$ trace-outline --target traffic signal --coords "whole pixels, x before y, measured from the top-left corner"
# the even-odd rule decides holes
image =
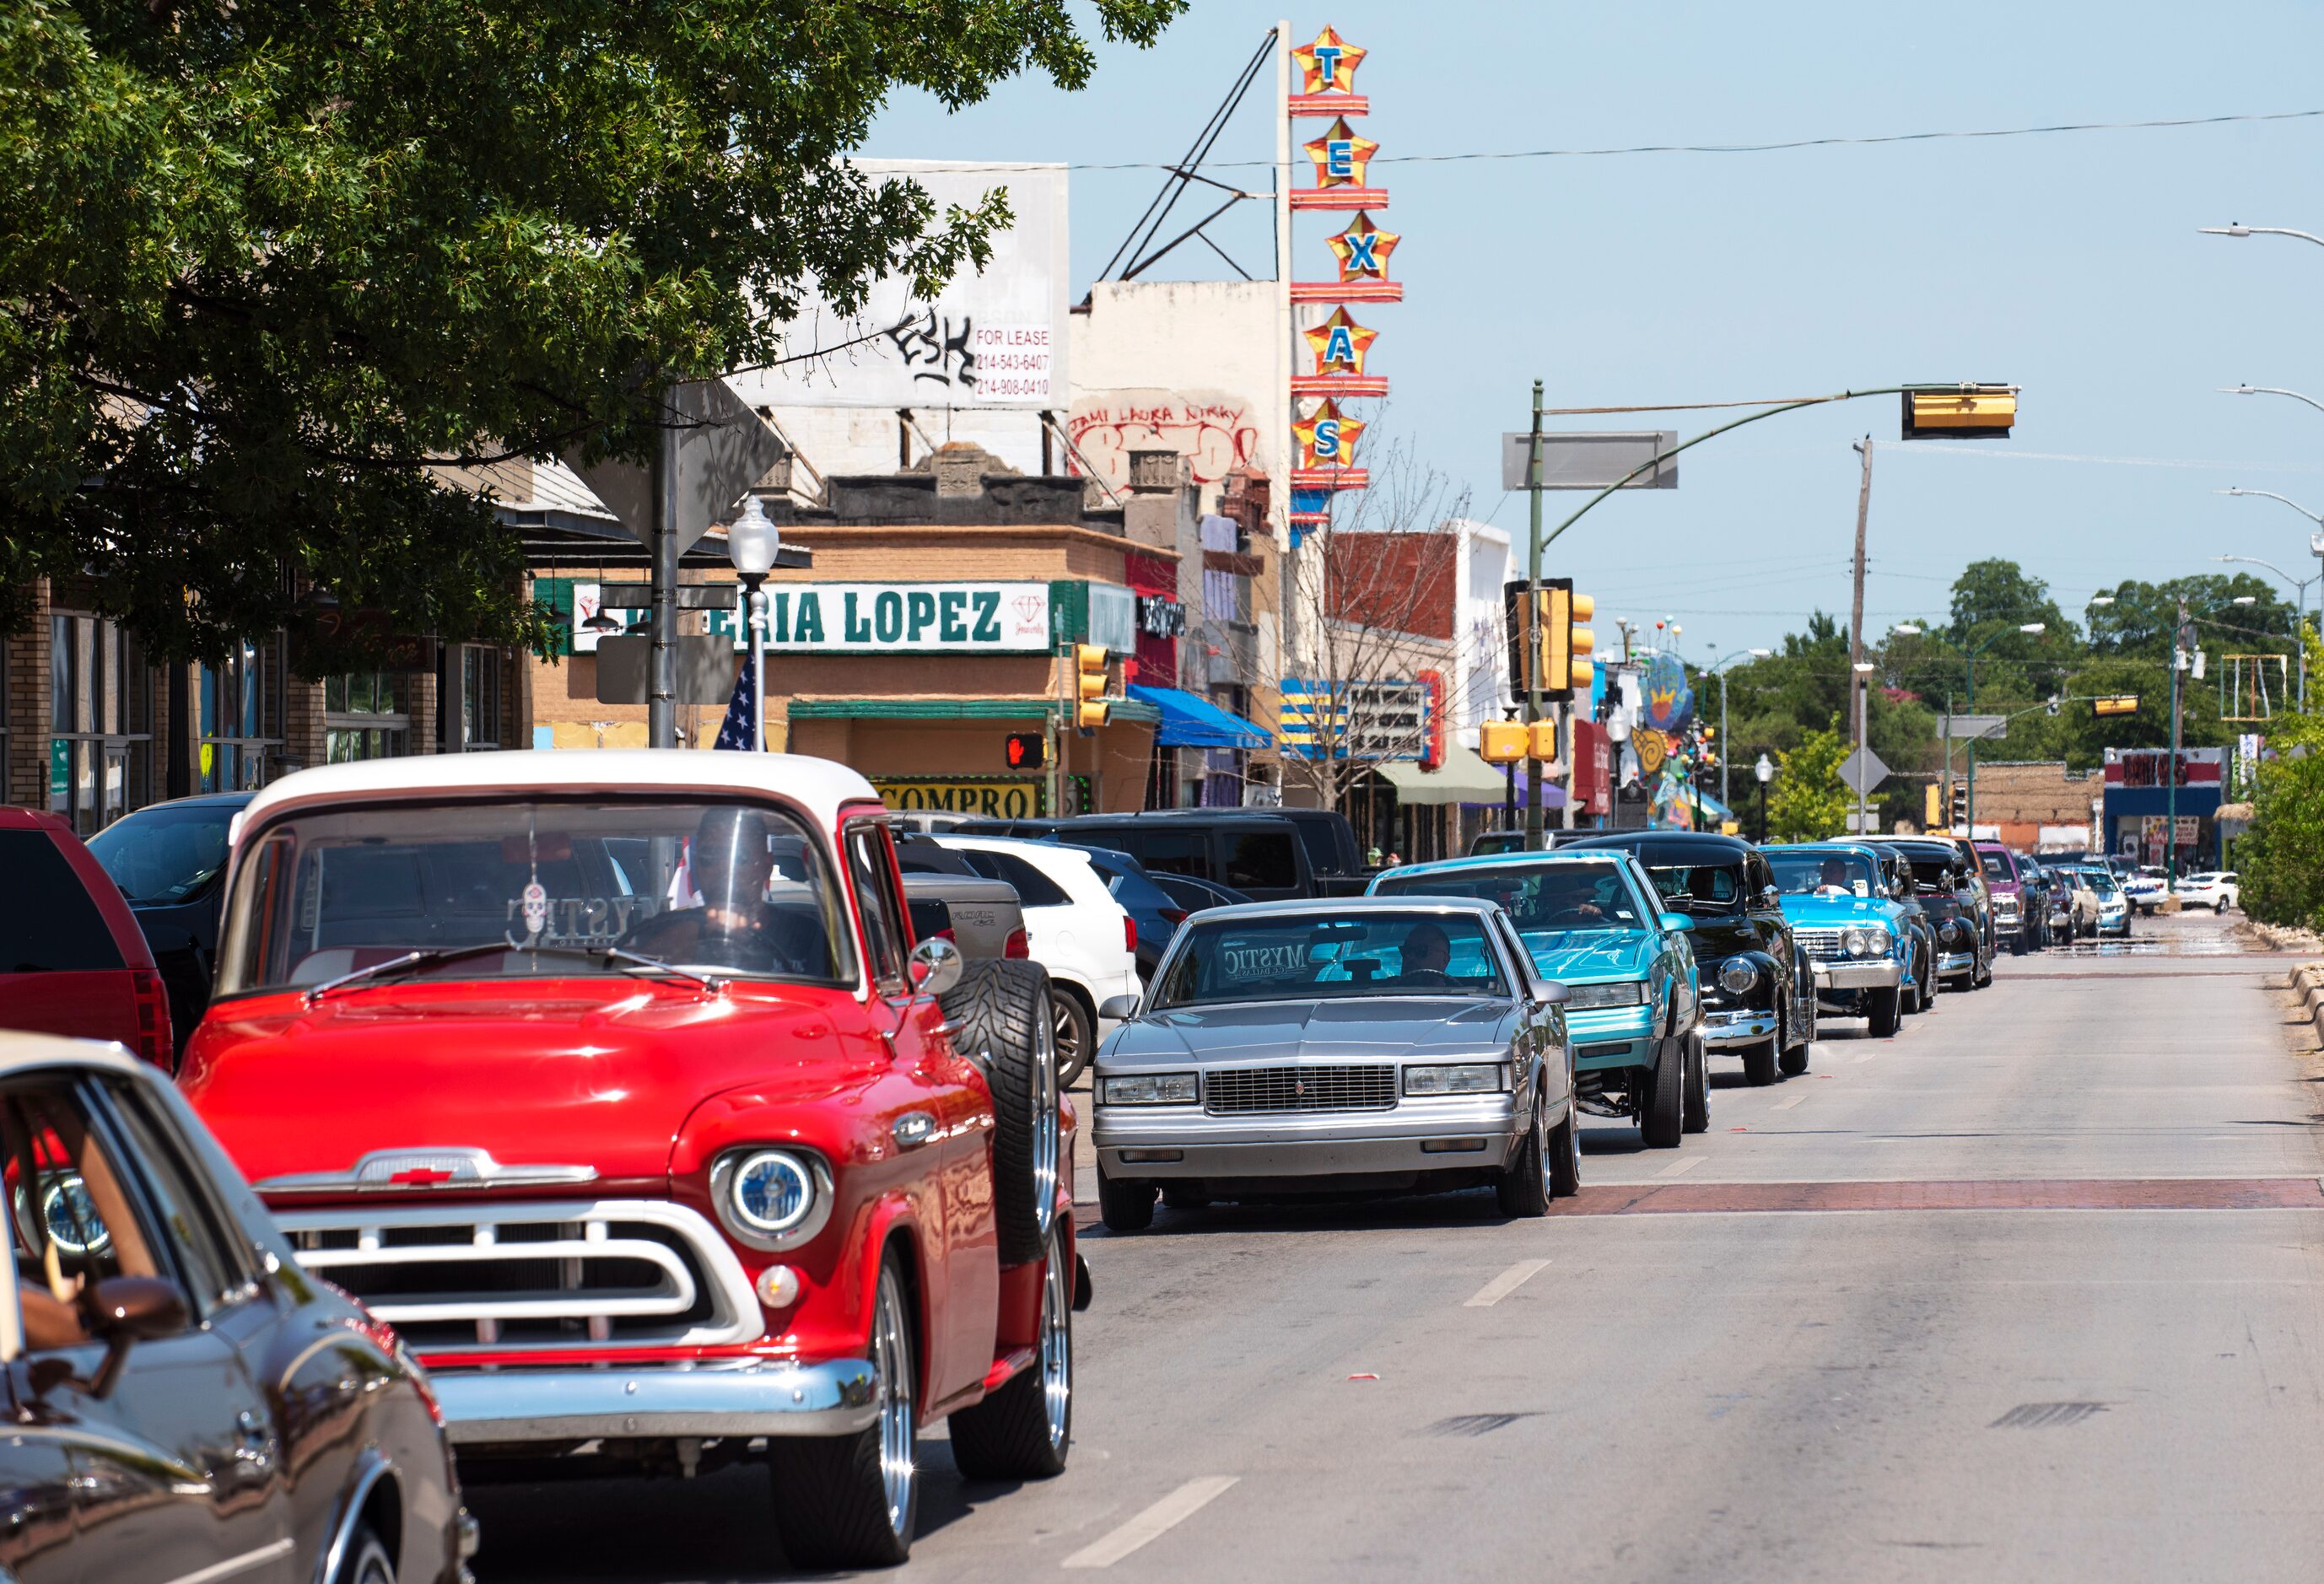
[[[1554,763],[1558,758],[1558,733],[1556,722],[1553,719],[1543,719],[1531,723],[1528,758],[1545,763]]]
[[[1076,727],[1085,733],[1105,725],[1110,718],[1110,704],[1105,697],[1109,686],[1107,668],[1108,650],[1102,645],[1083,643],[1074,645],[1076,702]]]
[[[1904,392],[1901,437],[1907,440],[1924,437],[1954,438],[2008,437],[2016,414],[2016,388],[2005,384],[1964,383],[1907,388]]]
[[[2140,695],[2108,695],[2093,699],[2093,714],[2102,717],[2131,715],[2136,713],[2140,705]]]
[[[1932,831],[1939,829],[1943,823],[1942,791],[1938,783],[1932,781],[1924,789],[1923,827]]]
[[[1526,731],[1524,723],[1510,721],[1486,722],[1480,728],[1479,755],[1488,762],[1495,764],[1513,763],[1526,758]]]
[[[1591,692],[1594,677],[1594,631],[1582,623],[1593,619],[1595,604],[1594,596],[1569,592],[1568,616],[1569,686],[1573,692],[1586,697]]]
[[[1589,628],[1577,624],[1594,613],[1594,598],[1574,594],[1571,579],[1545,579],[1541,591],[1541,609],[1536,629],[1539,640],[1538,675],[1540,690],[1545,696],[1558,700],[1570,699],[1577,686],[1586,691],[1594,674],[1590,654],[1594,646],[1594,635]]]
[[[1950,824],[1966,828],[1969,817],[1968,787],[1965,782],[1954,782],[1951,787]]]
[[[1047,761],[1047,742],[1043,733],[1009,733],[1004,740],[1004,753],[1007,768],[1013,769],[1035,769],[1044,768]]]

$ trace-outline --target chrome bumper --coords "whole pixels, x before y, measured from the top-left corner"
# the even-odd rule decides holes
[[[1774,1010],[1747,1010],[1718,1011],[1707,1010],[1702,1014],[1702,1027],[1706,1049],[1715,1051],[1756,1045],[1777,1033],[1777,1018]]]
[[[1974,952],[1941,953],[1937,962],[1937,973],[1939,977],[1948,977],[1960,973],[1969,973],[1975,972],[1976,957]]]
[[[1843,990],[1893,988],[1900,984],[1904,977],[1902,962],[1893,958],[1858,961],[1817,961],[1812,964],[1815,985],[1819,990]]]
[[[1504,1165],[1526,1136],[1510,1093],[1405,1100],[1385,1111],[1213,1116],[1194,1108],[1106,1107],[1097,1110],[1091,1134],[1098,1160],[1108,1177],[1124,1179],[1221,1178],[1260,1179],[1437,1171]],[[1423,1144],[1482,1140],[1482,1149],[1426,1150]]]
[[[506,1368],[493,1371],[445,1370],[431,1374],[431,1386],[447,1420],[447,1436],[456,1446],[587,1440],[601,1437],[825,1436],[854,1433],[874,1423],[878,1414],[878,1376],[870,1361],[846,1359],[805,1365],[747,1361],[602,1368]]]

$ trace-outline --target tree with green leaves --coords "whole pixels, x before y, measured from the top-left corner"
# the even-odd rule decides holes
[[[2324,929],[2324,711],[2286,713],[2269,723],[2265,741],[2271,757],[2259,767],[2249,830],[2235,845],[2233,861],[2241,878],[2240,903],[2252,918],[2279,926]],[[2312,631],[2303,635],[2311,675],[2324,673],[2324,645]]]
[[[1840,778],[1840,769],[1851,748],[1835,728],[1805,732],[1796,748],[1777,755],[1777,773],[1768,790],[1767,818],[1769,839],[1779,842],[1814,841],[1839,834],[1844,830],[1854,799]]]
[[[542,617],[521,598],[517,548],[476,495],[449,487],[431,465],[563,454],[649,456],[669,383],[806,355],[786,331],[809,284],[848,311],[876,276],[902,275],[923,292],[982,262],[1008,211],[998,195],[942,215],[909,179],[871,180],[846,162],[891,92],[916,87],[959,108],[1028,69],[1069,90],[1088,83],[1094,59],[1065,0],[682,0],[660,8],[564,0],[520,6],[448,0],[0,0],[0,592],[42,576],[89,576],[100,612],[123,619],[157,656],[216,655],[235,638],[291,622],[303,582],[388,613],[398,629],[511,643],[540,640]],[[1150,43],[1184,0],[1091,0],[1106,37]]]

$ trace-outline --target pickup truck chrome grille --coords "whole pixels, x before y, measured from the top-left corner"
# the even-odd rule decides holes
[[[1213,1115],[1359,1111],[1393,1109],[1397,1102],[1397,1068],[1391,1064],[1299,1066],[1212,1070],[1204,1075],[1204,1110]]]
[[[692,1345],[749,1340],[763,1334],[762,1316],[748,1279],[729,1246],[704,1217],[682,1205],[659,1201],[371,1203],[349,1208],[290,1207],[275,1211],[303,1267],[350,1292],[422,1352],[537,1347],[546,1351],[611,1343]]]

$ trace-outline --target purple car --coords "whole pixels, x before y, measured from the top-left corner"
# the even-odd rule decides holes
[[[1992,895],[1994,928],[1997,942],[2006,941],[2013,954],[2024,954],[2032,944],[2037,922],[2026,915],[2023,896],[2024,876],[2021,861],[2011,850],[1997,843],[1977,842],[1974,845]]]

